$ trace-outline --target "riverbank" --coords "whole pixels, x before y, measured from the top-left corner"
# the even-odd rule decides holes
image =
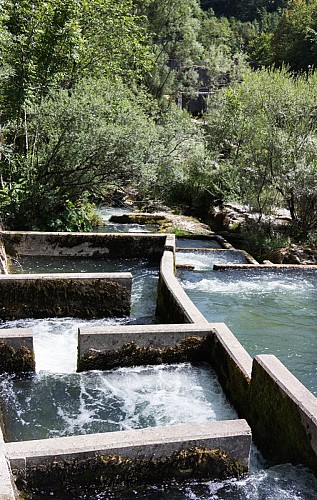
[[[115,216],[115,222],[126,224],[157,225],[159,233],[172,233],[178,236],[211,236],[215,234],[222,236],[236,248],[245,250],[261,263],[270,262],[274,264],[290,264],[317,265],[317,247],[311,244],[294,242],[288,234],[289,225],[291,221],[288,213],[284,210],[277,211],[275,215],[264,216],[260,219],[259,214],[251,212],[249,208],[238,204],[226,204],[221,207],[214,207],[204,216],[203,221],[196,217],[175,213],[168,210],[153,212],[135,212],[127,213],[121,216]]]

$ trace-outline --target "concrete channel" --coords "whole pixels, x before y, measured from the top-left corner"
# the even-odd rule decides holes
[[[244,469],[248,467],[251,441],[251,431],[256,442],[269,458],[303,464],[317,472],[317,399],[273,356],[263,355],[252,359],[226,325],[222,323],[209,323],[192,302],[182,288],[175,276],[175,237],[171,235],[107,235],[55,233],[17,233],[3,232],[3,242],[8,254],[32,255],[105,256],[112,258],[134,256],[160,260],[160,274],[157,299],[157,314],[162,324],[150,325],[133,325],[90,328],[81,328],[78,333],[78,363],[92,351],[103,354],[118,352],[128,344],[150,352],[158,348],[161,353],[168,348],[175,348],[195,338],[195,347],[202,345],[199,355],[214,368],[225,393],[238,412],[239,420],[216,422],[200,425],[188,424],[159,428],[11,443],[0,442],[0,499],[17,498],[17,492],[14,484],[12,472],[27,473],[28,468],[61,460],[90,457],[100,453],[121,455],[128,458],[162,456],[195,446],[202,446],[208,449],[219,449],[240,464]],[[0,341],[11,343],[16,347],[21,343],[32,349],[32,331],[6,331],[7,335],[0,336]],[[118,280],[126,280],[125,285],[131,294],[130,276],[116,276]],[[9,278],[3,274],[0,278],[0,288]],[[251,266],[262,267],[250,259],[247,268]],[[34,282],[40,278],[33,275]]]

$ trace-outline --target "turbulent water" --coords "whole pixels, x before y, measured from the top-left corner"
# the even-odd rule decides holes
[[[214,373],[206,366],[177,365],[120,369],[105,373],[96,371],[79,374],[75,373],[76,357],[77,329],[82,322],[69,318],[58,320],[53,318],[45,320],[27,320],[4,323],[0,327],[33,327],[37,374],[26,381],[3,376],[0,386],[1,399],[5,400],[6,418],[10,423],[10,439],[25,439],[116,430],[185,422],[202,422],[236,417],[234,411],[224,397]],[[227,323],[250,353],[275,353],[311,390],[316,390],[316,274],[308,272],[264,273],[245,271],[211,271],[211,255],[184,252],[176,258],[195,266],[195,272],[179,271],[179,277],[186,291],[210,321],[223,321]],[[253,500],[316,500],[317,480],[311,471],[300,466],[296,467],[286,464],[271,467],[264,462],[257,450],[253,447],[251,461],[251,474],[239,480],[197,483],[193,482],[182,485],[157,485],[119,495],[97,494],[90,499],[100,500],[108,498],[132,499]],[[55,272],[81,272],[115,270],[129,270],[133,273],[132,322],[151,322],[154,316],[157,275],[157,269],[149,268],[146,263],[122,262],[114,269],[105,269],[105,261],[94,261],[92,269],[85,261],[64,259],[57,266],[54,262]],[[20,263],[25,272],[52,272],[51,264],[44,260],[23,259]],[[234,252],[221,252],[212,256],[219,263],[226,259],[232,262],[241,255]],[[125,323],[132,320],[121,318],[114,321],[97,320],[88,324]]]
[[[243,264],[248,262],[242,252],[236,252],[228,250],[224,251],[212,251],[206,252],[188,251],[177,251],[176,256],[176,264],[189,264],[193,265],[195,270],[211,270],[215,264],[225,264],[229,262],[235,264]]]
[[[10,430],[9,440],[38,439],[59,436],[135,429],[140,428],[170,425],[185,422],[192,422],[196,423],[237,418],[235,412],[224,396],[216,376],[208,366],[193,366],[189,364],[150,366],[118,369],[106,372],[95,371],[84,373],[76,373],[64,374],[41,371],[29,380],[18,380],[8,377],[2,379],[0,391],[1,399],[5,401],[5,419]]]
[[[308,389],[317,395],[317,275],[315,271],[305,270],[270,271],[242,270],[230,270],[226,271],[194,272],[180,271],[178,275],[184,288],[189,296],[210,322],[225,322],[252,356],[259,354],[275,354],[303,383]]]
[[[177,238],[176,239],[176,247],[179,248],[211,248],[220,249],[222,248],[220,244],[217,240],[209,238],[207,239],[197,239],[183,238],[179,237]]]
[[[103,225],[97,227],[96,230],[99,232],[116,233],[125,232],[129,232],[148,233],[157,231],[158,227],[154,225],[128,224],[123,224],[114,222],[110,222],[111,215],[123,215],[128,213],[132,213],[130,209],[122,208],[101,208],[97,211],[99,215],[103,221]]]

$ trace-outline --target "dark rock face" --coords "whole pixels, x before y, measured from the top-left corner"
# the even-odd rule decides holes
[[[268,260],[275,264],[290,264],[317,265],[317,250],[304,246],[303,247],[293,244],[288,247],[276,249],[272,250],[267,256]]]

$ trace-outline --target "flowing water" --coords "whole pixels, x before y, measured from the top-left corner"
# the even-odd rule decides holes
[[[179,265],[190,264],[194,266],[194,270],[204,271],[208,270],[212,270],[214,264],[225,264],[229,262],[233,264],[243,264],[247,263],[245,255],[241,252],[228,250],[216,251],[191,251],[176,251],[176,264]]]
[[[222,247],[220,243],[215,239],[210,238],[204,239],[198,239],[182,238],[180,237],[176,239],[177,248],[206,248],[210,248],[221,249]]]
[[[317,276],[316,271],[304,270],[270,271],[242,270],[228,270],[224,271],[214,271],[196,272],[180,271],[178,275],[184,288],[189,296],[209,321],[214,322],[225,322],[233,332],[252,357],[258,354],[275,354],[306,387],[316,395],[317,391]]]
[[[0,389],[1,399],[5,401],[5,420],[8,425],[10,441],[102,432],[107,432],[168,425],[185,422],[203,422],[236,418],[235,412],[226,400],[214,372],[206,365],[193,366],[189,364],[170,365],[123,368],[106,372],[95,371],[84,373],[74,373],[64,374],[41,371],[30,380],[15,380],[11,377],[3,378]]]
[[[2,323],[1,327],[33,327],[35,336],[36,374],[27,381],[3,376],[0,386],[0,396],[5,402],[6,420],[10,422],[9,438],[15,440],[117,430],[185,422],[201,422],[235,417],[234,411],[224,397],[216,377],[208,366],[177,365],[118,369],[105,373],[96,371],[79,374],[75,373],[77,328],[83,322],[70,318],[59,320],[53,318],[45,320],[24,320]],[[270,352],[294,361],[293,369],[307,378],[306,385],[314,385],[316,351],[314,341],[316,334],[316,281],[313,273],[260,273],[245,271],[211,271],[214,262],[243,262],[244,255],[234,252],[185,252],[177,254],[177,260],[194,265],[196,271],[179,271],[179,277],[186,291],[210,321],[225,321],[252,355],[261,352]],[[286,464],[269,467],[254,446],[251,458],[251,474],[241,479],[200,483],[192,482],[181,485],[157,485],[119,495],[96,494],[93,498],[147,499],[244,500],[317,500],[317,478],[307,469]],[[132,323],[152,322],[154,316],[157,269],[149,268],[146,262],[119,262],[115,268],[109,269],[106,261],[61,259],[52,266],[52,260],[24,258],[18,265],[25,272],[89,272],[126,270],[133,272]],[[95,325],[132,322],[125,318],[93,321],[84,324]],[[276,336],[283,324],[286,331],[277,340]]]
[[[102,218],[103,223],[95,229],[99,232],[115,233],[126,232],[139,232],[152,233],[157,231],[158,226],[154,225],[128,224],[124,224],[110,221],[111,215],[122,215],[127,214],[132,212],[132,210],[127,208],[110,208],[100,208],[98,211],[98,215]]]
[[[313,393],[317,393],[317,271],[301,270],[273,271],[239,270],[212,271],[211,263],[233,263],[231,252],[220,252],[211,260],[211,256],[203,252],[177,253],[177,262],[183,261],[194,266],[194,271],[178,270],[178,277],[187,294],[210,322],[225,322],[252,356],[262,353],[275,354]],[[277,500],[317,500],[317,479],[311,471],[303,467],[284,464],[271,467],[253,450],[251,457],[251,475],[241,480],[231,480],[220,482],[190,484],[176,491],[170,490],[166,492],[167,498],[179,499],[184,498],[192,499]],[[163,498],[158,491],[156,496],[143,496],[138,498]]]
[[[120,369],[104,373],[100,372],[76,373],[77,330],[80,325],[98,326],[108,324],[150,322],[148,318],[154,319],[158,269],[149,267],[148,263],[135,260],[108,261],[104,259],[82,259],[35,257],[24,257],[15,263],[16,271],[29,273],[58,272],[82,272],[131,271],[133,276],[132,301],[133,320],[125,318],[84,322],[72,318],[36,320],[29,319],[2,323],[2,328],[17,327],[32,327],[34,334],[34,345],[36,361],[36,375],[26,380],[20,380],[13,377],[3,377],[0,396],[5,403],[4,419],[7,424],[9,440],[39,439],[47,437],[111,431],[186,422],[205,422],[211,420],[236,418],[236,413],[224,396],[215,373],[207,366],[179,365]]]

